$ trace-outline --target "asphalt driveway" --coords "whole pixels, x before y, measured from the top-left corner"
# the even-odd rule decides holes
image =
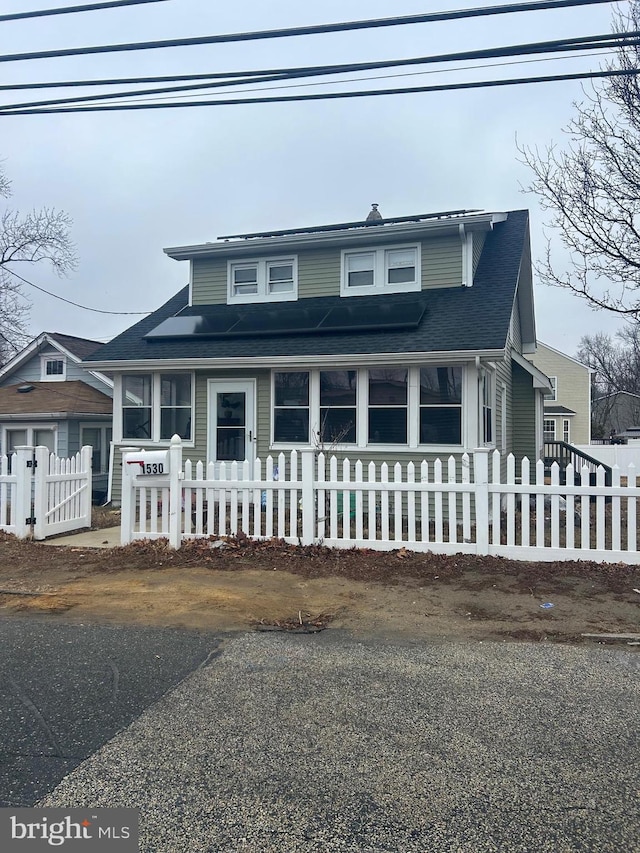
[[[218,641],[211,635],[176,630],[65,624],[54,620],[0,618],[0,806],[29,806],[54,787],[57,782],[108,740],[138,717],[145,709],[215,652]]]
[[[22,801],[51,788],[57,775],[73,770],[40,802],[53,806],[135,806],[141,811],[141,850],[147,853],[254,851],[449,853],[573,853],[631,853],[640,849],[638,802],[639,656],[629,651],[541,644],[441,643],[394,645],[378,640],[359,642],[332,630],[319,635],[243,634],[224,639],[174,632],[40,625],[34,632],[14,621],[2,624],[3,640],[17,629],[22,644],[4,644],[2,718],[13,720],[14,744],[2,756],[21,750],[27,763],[28,736],[39,738],[33,764],[13,762],[22,777]],[[120,728],[116,735],[81,764],[80,759]],[[21,687],[22,696],[6,688],[7,675]],[[116,692],[110,659],[120,672]],[[54,765],[55,742],[63,756]],[[106,707],[119,696],[112,712]]]

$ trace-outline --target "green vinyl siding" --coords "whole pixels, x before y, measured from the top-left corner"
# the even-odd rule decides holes
[[[227,261],[219,258],[198,258],[191,261],[191,280],[192,304],[227,304]]]
[[[525,455],[533,464],[537,459],[535,432],[536,417],[535,412],[535,393],[533,387],[532,376],[512,361],[512,394],[513,398],[512,407],[513,452],[519,462]]]
[[[422,289],[433,287],[459,287],[462,282],[462,243],[458,237],[444,237],[422,242],[421,247],[422,275]]]
[[[298,292],[299,298],[305,298],[327,296],[335,296],[340,294],[340,272],[341,254],[338,248],[302,252],[298,256]]]
[[[296,254],[298,261],[298,298],[305,298],[340,295],[341,248],[333,247],[302,251]],[[462,281],[462,245],[460,239],[455,236],[421,241],[421,267],[423,288],[436,287],[458,287]],[[227,300],[227,260],[220,258],[197,258],[192,261],[191,279],[192,285],[192,305],[225,304]],[[395,240],[391,245],[403,245]],[[362,252],[370,247],[364,245]]]

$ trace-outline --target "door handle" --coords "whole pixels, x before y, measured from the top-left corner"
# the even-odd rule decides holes
[[[252,435],[252,431],[250,429],[248,435],[249,441],[252,441],[253,439]]]

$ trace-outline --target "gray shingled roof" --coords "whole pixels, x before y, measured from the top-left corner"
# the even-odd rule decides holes
[[[101,342],[96,341],[63,334],[55,332],[47,332],[48,336],[77,357],[83,359],[93,354],[102,346]]]
[[[396,302],[421,300],[425,307],[423,319],[416,330],[346,331],[342,332],[215,339],[144,340],[144,335],[165,319],[181,312],[199,314],[231,310],[225,305],[187,307],[188,287],[184,288],[156,312],[133,326],[89,356],[84,361],[112,361],[115,369],[119,360],[126,360],[270,357],[305,355],[340,355],[394,352],[474,351],[503,349],[506,344],[523,252],[528,240],[528,211],[509,212],[506,220],[495,225],[487,235],[472,287],[430,289],[418,293],[398,294],[388,297]],[[328,308],[340,302],[341,296],[304,299],[305,306]],[[362,307],[378,304],[382,296],[360,296]],[[243,305],[247,315],[264,311],[264,305]],[[281,303],[283,312],[293,303]]]

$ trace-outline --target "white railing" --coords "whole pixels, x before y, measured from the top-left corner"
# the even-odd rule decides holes
[[[45,447],[17,447],[11,456],[0,456],[0,529],[22,538],[32,537],[41,540],[58,533],[66,532],[91,526],[92,447],[87,446],[82,448],[80,452],[67,459],[56,456]]]
[[[563,477],[557,464],[552,465],[550,482],[545,482],[544,463],[522,459],[517,477],[515,457],[506,459],[506,479],[501,480],[501,454],[481,448],[457,458],[403,464],[363,463],[305,450],[254,461],[253,472],[249,463],[210,464],[182,462],[182,442],[175,436],[167,455],[167,469],[162,476],[139,475],[142,465],[123,464],[122,544],[138,539],[166,537],[175,549],[187,538],[244,535],[258,539],[276,537],[294,544],[368,548],[499,555],[526,560],[584,559],[611,562],[640,563],[637,503],[640,494],[633,465],[624,472],[614,466],[611,485],[606,485],[604,468],[593,476],[586,467],[577,472],[569,465]]]

